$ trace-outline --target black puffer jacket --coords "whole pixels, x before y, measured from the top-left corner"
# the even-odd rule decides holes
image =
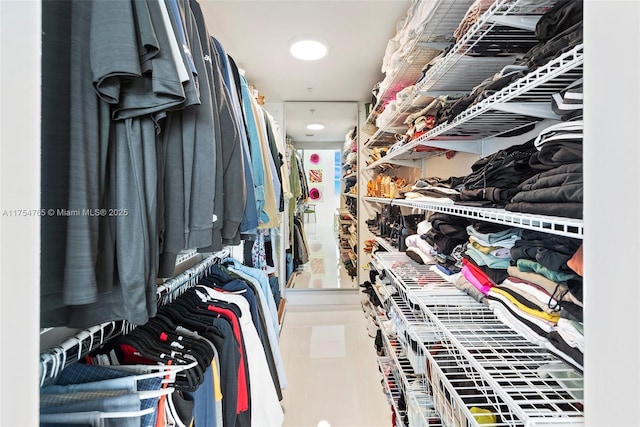
[[[488,157],[479,160],[472,165],[472,173],[465,177],[460,199],[462,203],[481,200],[490,201],[494,207],[501,207],[509,201],[516,191],[518,185],[538,172],[530,167],[529,160],[537,151],[533,144],[533,139],[523,144],[510,147],[499,151]]]
[[[582,218],[583,212],[583,170],[581,162],[562,165],[553,169],[539,173],[523,182],[519,187],[519,191],[505,207],[506,210],[572,218]]]

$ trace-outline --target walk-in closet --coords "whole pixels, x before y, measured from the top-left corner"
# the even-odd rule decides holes
[[[0,426],[285,427],[559,427],[576,426],[630,427],[640,425],[640,338],[638,334],[640,289],[633,272],[639,258],[637,224],[640,213],[637,125],[640,114],[640,2],[593,0],[116,0],[0,0],[1,63],[0,240]]]

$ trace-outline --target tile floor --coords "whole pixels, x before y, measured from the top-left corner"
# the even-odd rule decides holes
[[[280,345],[283,361],[287,375],[288,385],[284,391],[282,405],[285,411],[284,427],[391,427],[391,410],[381,385],[382,378],[377,365],[373,338],[368,335],[366,328],[366,319],[361,307],[351,305],[329,306],[288,306],[280,338]]]
[[[367,320],[361,306],[347,303],[354,301],[353,297],[337,296],[341,304],[333,305],[288,305],[280,337],[280,347],[289,385],[283,392],[282,405],[285,411],[284,427],[391,427],[391,408],[383,391],[373,338],[369,336],[366,328]],[[358,282],[349,277],[339,261],[340,256],[334,222],[336,206],[328,203],[316,205],[316,216],[304,216],[305,230],[310,253],[310,261],[299,270],[292,287],[296,289],[350,289],[349,294],[358,289]]]

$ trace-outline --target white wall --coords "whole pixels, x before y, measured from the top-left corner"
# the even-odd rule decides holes
[[[585,32],[585,135],[584,146],[585,214],[584,260],[585,268],[584,294],[585,300],[585,406],[587,426],[620,427],[640,425],[640,327],[640,283],[638,269],[640,262],[640,167],[640,143],[638,128],[640,121],[640,28],[640,3],[636,1],[585,0],[585,17],[587,28]]]
[[[40,156],[40,3],[35,1],[11,1],[1,0],[0,5],[1,75],[0,128],[0,372],[0,426],[38,426],[39,331],[39,218],[35,216],[9,216],[9,209],[39,209]]]
[[[423,177],[438,177],[446,179],[452,176],[460,177],[465,176],[471,173],[471,165],[479,159],[478,155],[469,153],[457,152],[453,158],[449,159],[444,156],[440,156],[432,158],[426,160],[426,165],[424,168]]]

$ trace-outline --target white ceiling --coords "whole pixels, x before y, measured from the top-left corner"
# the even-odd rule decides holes
[[[343,141],[347,132],[356,125],[356,116],[344,117],[344,104],[336,105],[325,104],[309,105],[313,101],[351,101],[370,102],[372,87],[384,78],[381,67],[387,43],[395,34],[398,21],[406,15],[412,0],[283,0],[279,1],[211,0],[199,0],[211,36],[219,40],[225,50],[245,72],[249,84],[256,87],[267,103],[306,101],[286,106],[286,118],[287,134],[295,141]],[[293,58],[288,51],[290,39],[305,34],[325,39],[329,45],[328,55],[319,61],[303,61]],[[309,132],[303,126],[310,109],[315,109],[314,115],[321,115],[327,127],[324,131]]]

